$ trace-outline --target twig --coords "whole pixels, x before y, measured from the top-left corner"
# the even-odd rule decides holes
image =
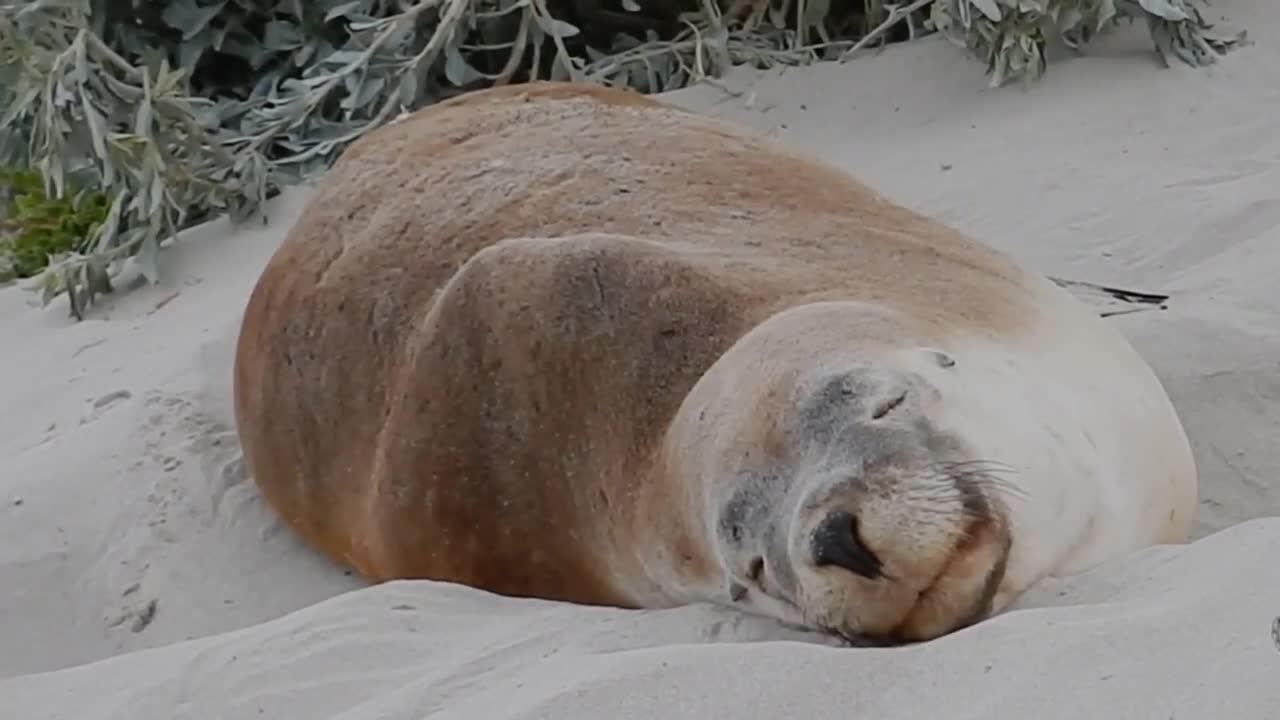
[[[1119,288],[1107,285],[1102,285],[1085,281],[1073,280],[1050,276],[1049,279],[1064,289],[1070,287],[1089,287],[1109,295],[1120,301],[1134,303],[1159,305],[1169,300],[1170,296],[1166,294],[1156,294]]]
[[[884,21],[846,51],[839,58],[840,63],[846,62],[853,54],[869,45],[873,41],[877,39],[903,18],[909,18],[913,13],[929,4],[935,0],[917,0],[903,10],[900,6],[892,6],[889,15]]]

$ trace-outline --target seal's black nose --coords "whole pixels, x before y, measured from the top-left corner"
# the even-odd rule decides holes
[[[857,518],[848,512],[840,511],[831,514],[818,525],[814,532],[812,542],[815,566],[821,567],[834,565],[845,569],[855,574],[868,579],[877,579],[882,577],[882,564],[879,558],[863,544],[859,536]]]

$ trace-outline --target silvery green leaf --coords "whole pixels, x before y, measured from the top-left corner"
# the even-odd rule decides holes
[[[142,94],[141,89],[117,79],[109,73],[105,73],[98,76],[110,89],[119,98],[126,103],[131,103],[136,101]]]
[[[449,82],[456,87],[462,86],[481,78],[483,76],[469,64],[456,47],[450,47],[445,50],[446,61],[445,66],[445,75]]]
[[[550,16],[535,12],[534,17],[537,23],[546,34],[554,37],[565,38],[572,37],[580,33],[579,28],[567,22],[550,17]]]
[[[0,117],[0,128],[10,128],[18,117],[28,112],[40,94],[40,87],[32,86],[25,89],[19,97],[11,101],[10,105]]]
[[[95,154],[100,158],[106,158],[108,155],[105,138],[107,134],[107,128],[104,120],[92,101],[86,95],[82,106]]]
[[[1003,16],[1003,14],[997,0],[961,0],[966,1],[983,13],[987,18],[993,22],[999,22]]]
[[[83,320],[85,306],[83,300],[83,295],[76,283],[68,268],[63,271],[63,277],[62,286],[66,289],[69,302],[69,315],[79,321]]]
[[[332,65],[351,66],[363,60],[364,52],[353,50],[336,50],[326,56],[321,60],[321,64]]]
[[[361,86],[358,93],[348,95],[342,102],[342,107],[350,111],[356,111],[364,107],[374,98],[378,96],[386,85],[386,79],[382,77],[375,77],[364,82]]]
[[[58,275],[50,271],[46,271],[43,276],[40,284],[41,292],[41,301],[42,307],[47,307],[49,303],[61,293],[61,284],[58,280]]]
[[[266,97],[274,93],[280,80],[279,76],[264,75],[256,83],[250,93],[250,96],[258,98]],[[213,112],[217,113],[220,107],[230,107],[230,103],[223,106],[214,106]]]
[[[1056,25],[1062,29],[1068,29],[1077,27],[1083,19],[1083,15],[1077,7],[1067,7],[1058,12],[1053,15],[1053,19]]]
[[[101,255],[90,255],[85,262],[85,282],[91,294],[104,294],[113,292],[106,262]]]
[[[279,20],[273,20],[265,24],[262,40],[264,47],[273,51],[280,51],[293,49],[303,45],[305,41],[298,27],[291,23]]]
[[[63,165],[58,161],[54,159],[49,159],[42,163],[41,174],[52,184],[54,196],[59,198],[64,197],[66,190],[64,171]]]
[[[337,74],[328,74],[302,78],[301,80],[293,78],[287,78],[281,84],[281,89],[303,95],[309,94],[311,89],[324,85],[335,78]]]
[[[831,0],[809,0],[806,4],[803,19],[806,27],[820,26],[830,13]]]
[[[621,0],[621,5],[624,10],[630,12],[641,12],[641,6],[634,0]]]
[[[60,82],[56,82],[52,98],[54,105],[60,108],[65,108],[75,100],[75,96],[73,92]]]
[[[139,270],[150,284],[155,284],[159,278],[158,254],[159,250],[159,243],[154,235],[148,234],[143,240],[135,259],[138,265]]]
[[[366,76],[366,73],[357,71],[344,74],[341,77],[343,85],[348,94],[357,94]]]
[[[324,18],[325,22],[330,22],[339,17],[345,17],[348,13],[361,7],[365,3],[359,0],[353,2],[349,2],[333,7],[325,14]]]
[[[140,136],[149,134],[151,129],[152,117],[152,105],[151,98],[147,95],[138,105],[134,121],[134,133]]]
[[[217,51],[221,52],[226,40],[232,29],[230,25],[225,25],[215,29],[212,36],[211,45]]]
[[[196,0],[172,0],[165,4],[161,17],[162,21],[171,28],[183,31],[194,24],[194,19],[198,16],[199,8]]]
[[[410,73],[406,73],[400,77],[399,86],[399,98],[402,105],[407,107],[413,105],[417,99],[420,85],[418,80],[414,74]]]
[[[158,68],[154,82],[153,94],[166,95],[178,90],[180,85],[186,77],[186,71],[182,68],[174,68],[170,66],[168,59],[164,58]]]
[[[292,62],[297,67],[303,67],[307,66],[317,50],[315,44],[308,44],[303,46],[293,55]]]
[[[115,195],[97,238],[95,249],[101,252],[113,247],[118,231],[123,209],[127,196],[126,192],[120,191]]]
[[[152,212],[158,213],[162,210],[165,200],[165,185],[163,175],[157,174],[153,176],[150,186],[150,196],[149,201]]]
[[[63,4],[64,0],[33,0],[26,3],[25,6],[18,10],[17,18],[21,19],[29,13],[37,13],[45,10],[52,6],[57,6]]]
[[[221,12],[226,4],[225,0],[202,7],[196,0],[171,0],[166,3],[161,16],[164,22],[171,27],[181,31],[184,40],[189,40],[204,30],[215,17]]]
[[[570,69],[566,64],[562,55],[557,51],[553,58],[548,79],[553,82],[561,82],[569,80],[571,75]]]
[[[1141,7],[1149,13],[1170,21],[1183,21],[1191,19],[1181,8],[1176,6],[1169,0],[1138,0]]]

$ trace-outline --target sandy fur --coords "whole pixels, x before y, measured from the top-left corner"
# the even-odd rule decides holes
[[[1178,420],[1148,368],[1117,334],[1061,292],[995,251],[888,201],[846,174],[749,132],[620,92],[543,85],[477,93],[427,109],[368,136],[347,150],[265,270],[247,307],[236,360],[236,413],[248,465],[269,501],[312,545],[374,580],[432,576],[510,594],[632,606],[720,598],[726,579],[708,539],[702,485],[691,476],[712,444],[687,443],[699,392],[735,367],[718,361],[752,328],[785,310],[821,302],[868,303],[887,313],[860,326],[857,341],[912,349],[944,347],[961,368],[938,420],[995,460],[1014,467],[1014,553],[1000,599],[1005,602],[1036,578],[1147,544],[1182,538],[1194,493],[1194,472]],[[815,330],[789,339],[807,351],[851,338]],[[1085,425],[1095,429],[1094,451],[1077,439]],[[1063,411],[1040,424],[1047,401]],[[712,455],[744,450],[730,442]]]

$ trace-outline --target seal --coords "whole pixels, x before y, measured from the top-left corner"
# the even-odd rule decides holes
[[[1042,577],[1076,572],[1149,545],[1185,541],[1196,501],[1196,471],[1183,427],[1157,376],[1119,332],[1050,280],[1021,267],[1011,257],[881,196],[846,172],[756,133],[628,91],[567,83],[536,83],[472,92],[411,113],[347,147],[259,277],[243,315],[234,368],[234,407],[245,460],[266,501],[313,547],[371,580],[434,579],[506,595],[633,608],[716,602],[859,642],[910,642],[939,637],[991,616]]]

